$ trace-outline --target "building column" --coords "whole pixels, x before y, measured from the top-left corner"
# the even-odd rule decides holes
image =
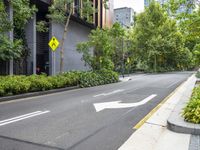
[[[13,9],[10,3],[8,1],[6,8],[6,10],[8,14],[8,18],[10,22],[13,22]],[[9,66],[9,70],[8,71],[9,75],[13,75],[13,59],[9,61],[9,65],[7,66]],[[8,32],[8,36],[11,41],[13,41],[13,30],[12,30]]]
[[[34,14],[34,15],[28,22],[25,28],[25,33],[28,46],[30,50],[30,54],[27,60],[27,66],[28,74],[36,74],[36,64],[37,60],[36,57],[37,53],[36,48],[36,14]]]

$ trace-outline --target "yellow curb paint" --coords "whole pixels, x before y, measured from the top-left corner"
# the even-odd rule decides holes
[[[188,80],[185,81],[172,92],[164,99],[152,110],[140,121],[132,128],[134,129],[139,129],[152,115],[166,102],[177,90],[178,92],[178,89]]]

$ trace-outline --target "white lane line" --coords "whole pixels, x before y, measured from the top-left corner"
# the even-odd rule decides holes
[[[118,89],[120,90],[116,90],[108,93],[104,93],[96,95],[93,96],[93,97],[106,96],[114,94],[125,91],[124,89]]]
[[[1,121],[0,122],[0,126],[2,126],[12,123],[20,121],[26,119],[37,116],[48,113],[51,111],[39,111],[31,113],[16,117],[8,119]]]
[[[24,117],[28,116],[42,112],[40,111],[35,111],[37,112],[30,113],[23,115],[12,118],[1,121],[0,120],[0,124],[6,122],[10,121]]]
[[[179,80],[175,82],[174,82],[168,86],[166,87],[169,88],[178,83],[180,80]]]

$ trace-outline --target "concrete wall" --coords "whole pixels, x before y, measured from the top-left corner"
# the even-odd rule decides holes
[[[27,62],[28,62],[27,67],[28,74],[36,74],[36,15],[34,15],[32,19],[29,20],[25,28],[25,33],[28,46],[30,50],[29,55]]]
[[[68,31],[64,46],[65,47],[64,56],[64,71],[77,70],[88,70],[89,68],[85,66],[84,61],[81,60],[82,56],[82,54],[78,53],[76,49],[76,45],[80,42],[87,41],[89,33],[90,33],[91,29],[73,21],[70,21],[70,23],[68,27]],[[52,52],[50,49],[50,74],[53,75],[59,73],[60,67],[60,47],[55,51],[57,52]],[[50,31],[50,39],[53,35],[54,36],[61,42],[62,37],[64,29],[64,25],[53,23],[52,23]]]

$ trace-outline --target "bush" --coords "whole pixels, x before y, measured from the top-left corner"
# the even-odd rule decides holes
[[[199,125],[200,121],[200,86],[196,87],[193,91],[193,93],[191,99],[186,106],[183,111],[183,114],[182,115],[186,121],[194,123],[198,123]]]
[[[102,71],[91,72],[93,71],[87,72],[83,72],[77,71],[69,72],[61,74],[54,76],[48,76],[44,74],[42,75],[21,76],[0,76],[0,96],[5,96],[9,95],[20,94],[30,92],[43,91],[53,89],[66,87],[71,86],[75,86],[79,85],[81,87],[88,87],[106,84],[112,83],[118,81],[118,74],[112,71],[104,70],[100,70]]]
[[[67,79],[68,79],[68,82],[66,82],[66,85],[71,86],[75,86],[79,84],[80,77],[83,72],[77,71],[72,71],[74,72],[69,72],[61,74]]]
[[[19,94],[28,92],[30,88],[31,83],[29,83],[31,82],[27,80],[25,76],[10,76],[3,78],[3,81],[2,79],[0,84],[2,88],[3,87],[2,93],[4,93],[1,95],[6,95],[4,94],[8,95]]]
[[[0,86],[0,96],[4,96],[5,93],[4,88],[1,84]]]
[[[31,83],[30,91],[34,92],[37,91],[43,91],[52,89],[53,87],[52,83],[49,81],[47,76],[45,75],[30,75],[32,76],[28,76],[27,78]]]
[[[80,87],[90,87],[100,85],[107,84],[111,83],[118,82],[118,74],[115,72],[107,70],[100,70],[102,71],[94,72],[86,72],[81,74],[80,79]]]
[[[200,78],[200,72],[199,70],[196,74],[196,77],[199,78]]]
[[[56,76],[52,76],[48,77],[48,81],[52,84],[52,87],[53,89],[65,87],[66,85],[66,78],[64,76],[58,75]]]

